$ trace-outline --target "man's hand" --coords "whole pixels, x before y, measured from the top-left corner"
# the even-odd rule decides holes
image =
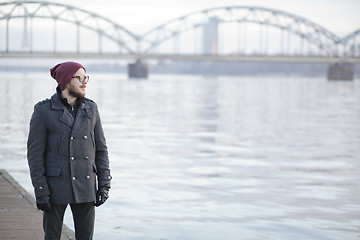
[[[98,190],[96,195],[96,199],[95,206],[97,207],[101,205],[109,198],[108,191],[107,189],[103,188],[102,188]]]
[[[37,208],[43,211],[48,212],[51,210],[50,196],[44,196],[36,198],[36,204]]]

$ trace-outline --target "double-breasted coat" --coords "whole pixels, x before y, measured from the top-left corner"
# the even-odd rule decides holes
[[[98,187],[105,187],[110,188],[111,175],[110,174],[108,154],[105,138],[97,106],[95,102],[86,98],[84,100],[78,108],[75,119],[61,101],[57,93],[50,98],[35,105],[33,114],[30,121],[30,126],[27,146],[29,150],[27,154],[31,178],[36,197],[50,195],[51,202],[57,204],[65,204],[91,202],[96,201],[96,192]]]

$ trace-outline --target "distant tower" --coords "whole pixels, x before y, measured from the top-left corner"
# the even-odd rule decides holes
[[[217,55],[218,51],[218,20],[216,17],[212,17],[206,25],[204,25],[203,32],[203,46],[204,54],[207,55]]]
[[[23,33],[22,49],[24,50],[28,50],[29,49],[29,45],[28,30],[28,20],[27,22],[28,18],[27,10],[25,7],[24,27],[23,32]]]

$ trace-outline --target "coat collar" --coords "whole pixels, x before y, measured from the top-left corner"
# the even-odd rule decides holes
[[[80,104],[77,111],[75,120],[68,110],[66,108],[59,98],[58,93],[55,93],[51,98],[52,108],[55,110],[59,110],[63,111],[61,116],[59,120],[71,128],[72,128],[72,136],[79,130],[85,121],[86,119],[91,118],[90,106],[86,100]]]
[[[55,93],[51,98],[52,106],[53,109],[60,110],[66,109],[65,105],[60,101],[61,96],[59,96],[59,93]],[[86,100],[86,98],[84,98],[84,102],[81,103],[80,109],[90,109],[90,106]]]

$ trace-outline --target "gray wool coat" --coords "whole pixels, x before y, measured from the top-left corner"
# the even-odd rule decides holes
[[[103,187],[110,188],[111,175],[110,174],[108,154],[105,138],[97,106],[95,102],[86,98],[84,102],[79,107],[75,119],[61,101],[56,93],[49,99],[42,101],[35,105],[33,114],[30,121],[30,126],[27,146],[28,150],[27,154],[30,174],[36,197],[50,195],[51,202],[57,204],[65,204],[91,202],[95,201],[97,188]]]

